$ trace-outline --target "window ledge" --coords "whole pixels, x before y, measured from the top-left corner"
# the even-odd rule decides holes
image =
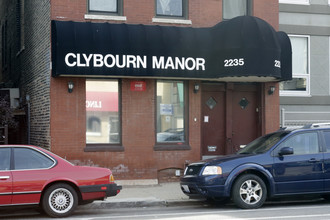
[[[84,17],[85,19],[98,20],[106,20],[121,21],[125,21],[127,20],[126,16],[117,16],[103,15],[87,14],[86,13]]]
[[[192,25],[192,21],[190,20],[175,19],[165,18],[152,18],[152,22],[155,23],[164,23],[177,24],[181,24]]]
[[[161,145],[159,144],[154,146],[154,151],[176,151],[187,150],[191,150],[191,147],[188,145],[180,145],[176,144],[170,145],[165,145],[167,144]]]
[[[125,150],[123,146],[119,145],[101,144],[87,144],[85,148],[84,147],[84,152],[123,152]]]

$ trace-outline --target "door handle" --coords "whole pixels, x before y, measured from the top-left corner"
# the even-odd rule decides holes
[[[308,161],[311,163],[321,162],[320,161],[320,160],[315,159],[317,158],[312,158]]]
[[[10,176],[0,176],[0,180],[5,180],[10,178]]]

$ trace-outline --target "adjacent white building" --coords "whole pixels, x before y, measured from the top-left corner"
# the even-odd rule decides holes
[[[330,122],[330,69],[329,65],[330,57],[330,0],[279,0],[279,30],[287,33],[290,37],[292,45],[293,57],[293,80],[280,83],[281,126],[295,126],[313,123]]]

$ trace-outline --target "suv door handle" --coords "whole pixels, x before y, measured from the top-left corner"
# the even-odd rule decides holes
[[[315,159],[317,158],[312,158],[308,161],[311,163],[321,162],[320,161],[320,160]]]

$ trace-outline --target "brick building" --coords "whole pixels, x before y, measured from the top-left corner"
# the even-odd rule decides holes
[[[2,31],[1,76],[3,88],[20,88],[21,109],[25,107],[28,127],[26,142],[48,148],[55,153],[77,164],[109,167],[120,181],[136,179],[135,183],[153,183],[177,178],[187,162],[218,155],[234,153],[242,146],[260,135],[279,129],[279,95],[278,82],[291,78],[291,66],[290,59],[285,60],[286,55],[291,58],[290,47],[283,47],[287,43],[286,34],[278,34],[278,1],[247,0],[243,1],[186,0],[178,1],[148,0],[139,1],[127,0],[113,0],[109,1],[93,0],[86,1],[80,0],[7,0],[2,2],[8,9],[0,14]],[[268,57],[272,64],[267,67]]]

